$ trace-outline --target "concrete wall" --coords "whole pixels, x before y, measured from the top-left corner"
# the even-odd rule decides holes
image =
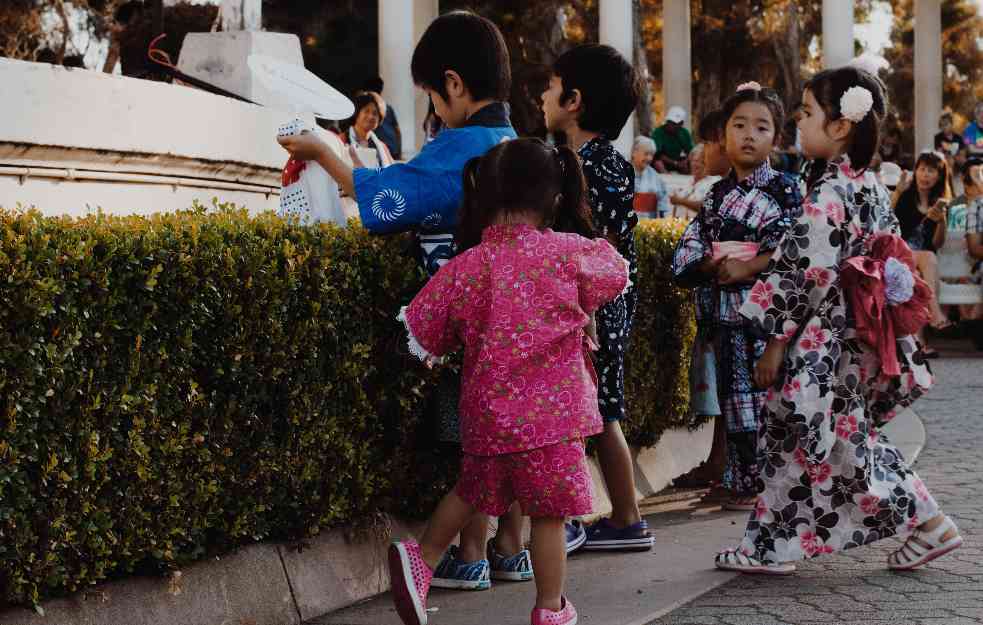
[[[274,139],[278,126],[294,117],[289,113],[252,105],[187,87],[49,65],[0,59],[0,83],[8,86],[0,103],[0,206],[34,205],[47,214],[80,214],[88,206],[121,213],[163,211],[186,208],[195,197],[207,203],[214,197],[237,202],[257,211],[273,207],[278,202],[279,172],[287,156]]]

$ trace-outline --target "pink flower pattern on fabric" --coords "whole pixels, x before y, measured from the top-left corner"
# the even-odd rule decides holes
[[[452,259],[426,285],[401,315],[413,340],[432,356],[440,356],[463,346],[464,354],[460,408],[462,445],[466,454],[489,456],[525,451],[589,437],[604,428],[598,410],[596,376],[588,355],[585,330],[592,312],[618,296],[628,285],[628,267],[622,256],[605,239],[591,240],[575,235],[521,225],[491,226],[484,231],[481,244]]]

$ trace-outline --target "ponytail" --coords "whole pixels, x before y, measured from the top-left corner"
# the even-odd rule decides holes
[[[462,172],[462,199],[459,214],[458,226],[455,233],[455,245],[458,253],[480,244],[481,234],[487,222],[487,217],[483,211],[477,184],[479,168],[483,157],[477,156],[467,161]]]
[[[557,231],[575,233],[592,239],[595,235],[590,209],[587,203],[586,184],[577,155],[572,149],[566,146],[562,146],[555,149],[557,160],[559,164],[561,182],[560,187],[560,200],[556,207],[553,222],[553,228]]]

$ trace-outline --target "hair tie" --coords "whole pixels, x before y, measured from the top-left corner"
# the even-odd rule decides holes
[[[760,91],[762,90],[762,86],[758,82],[754,81],[750,81],[741,84],[737,86],[736,92],[747,90]]]
[[[873,100],[872,93],[866,88],[859,86],[850,87],[841,97],[840,102],[840,110],[842,117],[857,124],[864,119],[870,111],[873,105]]]

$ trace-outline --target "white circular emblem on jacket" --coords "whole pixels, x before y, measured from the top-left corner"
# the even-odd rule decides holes
[[[393,189],[384,189],[375,195],[373,200],[371,209],[374,215],[382,221],[391,222],[401,216],[405,211],[406,205],[406,201],[402,194]]]

